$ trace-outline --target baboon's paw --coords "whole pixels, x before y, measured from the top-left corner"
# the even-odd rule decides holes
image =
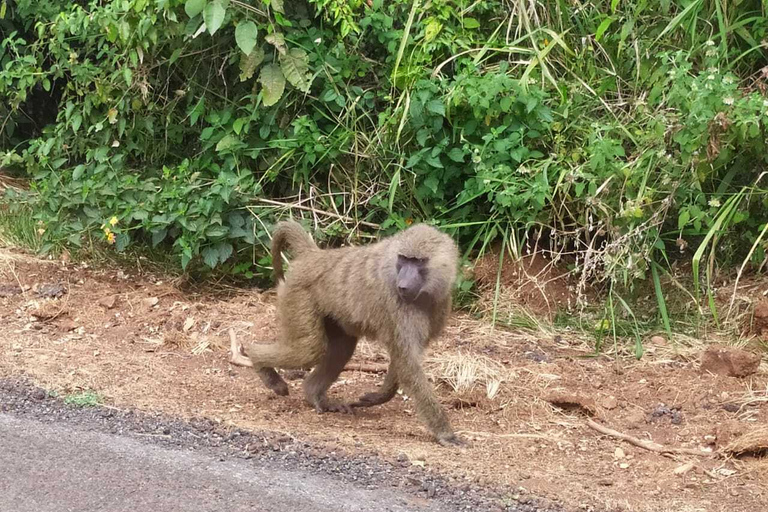
[[[436,434],[436,441],[441,445],[445,447],[462,447],[467,446],[467,442],[462,439],[454,434],[455,433],[449,432],[451,433]]]
[[[354,410],[350,405],[340,402],[331,401],[327,400],[320,400],[315,403],[315,408],[318,413],[334,412],[346,414],[354,414]]]
[[[282,380],[274,382],[270,382],[267,386],[276,394],[280,396],[289,396],[289,388],[286,382]]]
[[[379,405],[384,403],[388,401],[387,397],[384,394],[376,392],[370,392],[372,393],[367,393],[362,396],[356,401],[350,404],[350,407],[355,408],[369,407]]]

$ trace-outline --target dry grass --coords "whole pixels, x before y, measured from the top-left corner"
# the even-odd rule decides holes
[[[432,374],[437,376],[438,380],[447,383],[458,395],[465,395],[473,392],[479,387],[483,387],[487,398],[493,400],[499,392],[501,384],[506,380],[513,378],[512,373],[501,364],[487,357],[474,354],[468,354],[460,351],[452,354],[444,354],[431,358],[427,363],[427,367]]]

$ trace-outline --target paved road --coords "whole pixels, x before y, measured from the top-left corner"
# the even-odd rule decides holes
[[[50,424],[0,413],[0,512],[89,512],[93,511],[162,512],[255,511],[284,512],[345,511],[436,511],[438,506],[389,489],[366,490],[323,477],[298,471],[268,470],[250,461],[237,459],[223,460],[200,452],[166,448],[121,436],[73,429],[62,422]]]

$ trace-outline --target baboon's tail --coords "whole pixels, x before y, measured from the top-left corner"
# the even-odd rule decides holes
[[[319,249],[310,234],[305,231],[300,224],[292,220],[282,221],[277,224],[273,234],[271,247],[273,267],[277,281],[283,280],[283,269],[282,254],[284,250],[290,249],[295,257],[299,257],[306,252]]]

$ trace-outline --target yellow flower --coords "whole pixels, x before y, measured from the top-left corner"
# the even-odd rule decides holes
[[[118,218],[115,216],[114,216],[110,219],[109,224],[112,226],[116,226],[114,225],[118,224]]]
[[[115,242],[115,237],[114,233],[110,232],[108,233],[107,234],[107,240],[109,244],[114,244]]]

